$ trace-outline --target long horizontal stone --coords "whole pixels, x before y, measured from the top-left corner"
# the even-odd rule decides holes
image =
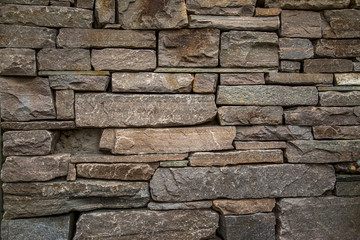
[[[191,240],[204,239],[208,239],[215,235],[219,219],[218,214],[210,210],[184,210],[162,211],[140,210],[142,211],[130,210],[122,211],[100,211],[89,213],[85,213],[81,215],[77,223],[76,233],[74,239],[102,239],[106,238],[119,239],[135,239],[139,240],[156,239],[186,239]]]
[[[321,86],[317,87],[318,91],[321,92],[333,91],[340,92],[347,92],[356,91],[360,91],[360,86]]]
[[[138,92],[171,93],[190,93],[192,89],[192,84],[195,77],[191,74],[179,74],[159,73],[155,73],[150,72],[146,73],[112,73],[112,92]]]
[[[314,10],[335,9],[343,8],[347,8],[350,4],[350,0],[325,0],[319,1],[297,0],[265,0],[265,7],[276,7],[284,9],[293,9]]]
[[[358,217],[360,213],[360,197],[349,198],[345,198],[329,196],[330,197],[308,198],[303,198],[281,199],[277,204],[279,211],[279,220],[278,239],[327,239],[336,238],[340,235],[342,239],[358,239],[360,236],[360,228],[358,222]]]
[[[37,68],[36,66],[35,51],[31,49],[9,48],[0,49],[0,75],[17,76],[36,76],[36,72]]]
[[[235,149],[238,150],[248,150],[267,149],[285,149],[286,147],[286,142],[282,141],[261,142],[259,142],[261,141],[234,141]]]
[[[316,105],[318,102],[318,93],[316,87],[299,87],[277,86],[219,86],[217,94],[217,98],[216,103],[220,105],[258,105],[262,106],[271,105],[289,106],[304,105]]]
[[[61,29],[57,38],[57,45],[60,47],[83,48],[98,48],[113,47],[136,48],[156,48],[156,37],[154,31],[142,31],[122,30],[100,29],[65,29]]]
[[[333,74],[321,74],[301,73],[269,73],[266,78],[266,83],[272,84],[293,85],[323,85],[321,84],[328,85],[332,85],[333,81]]]
[[[1,128],[6,131],[11,130],[23,130],[21,131],[30,130],[68,130],[73,129],[76,127],[74,121],[35,121],[33,122],[2,122],[1,124]]]
[[[96,94],[89,93],[85,94],[76,94],[75,108],[76,114],[76,122],[77,126],[86,127],[128,127],[169,126],[194,125],[204,123],[210,121],[215,117],[216,113],[215,96],[213,95],[130,95],[123,95],[103,93]]]
[[[263,141],[291,140],[304,139],[308,140],[313,138],[310,127],[305,127],[286,125],[280,126],[246,126],[236,127],[237,131],[236,135],[235,140],[250,141],[248,140],[255,141]]]
[[[323,15],[325,20],[323,26],[323,36],[326,38],[360,38],[360,11],[353,9],[342,9],[340,10],[328,10],[324,11]]]
[[[349,162],[360,157],[359,140],[313,140],[297,140],[295,141],[291,141],[287,143],[287,147],[285,152],[285,156],[290,163],[330,163],[345,162]]]
[[[93,20],[93,12],[90,10],[81,9],[79,8],[51,6],[37,6],[15,5],[4,5],[0,7],[2,14],[0,18],[0,23],[12,24],[25,25],[30,25],[51,27],[55,27],[84,28],[91,28]]]
[[[308,39],[317,38],[321,38],[322,36],[321,22],[322,24],[320,12],[308,11],[295,11],[283,10],[281,14],[281,25],[280,36],[284,37],[295,38],[310,38]]]
[[[257,163],[283,163],[283,154],[281,150],[246,150],[244,151],[238,151],[216,152],[204,152],[194,153],[190,154],[189,158],[190,162],[190,166],[221,166],[242,164]]]
[[[72,155],[71,158],[71,162],[74,163],[147,163],[165,161],[172,161],[183,160],[187,158],[189,154],[151,154],[131,155],[121,156],[123,155],[116,156],[112,155],[90,154],[78,154],[76,155]]]
[[[80,75],[93,76],[110,76],[110,72],[108,71],[39,71],[38,74],[40,76],[51,76],[68,75],[72,75],[76,76]]]
[[[144,182],[130,182],[112,181],[90,180],[78,180],[74,182],[57,181],[41,183],[7,183],[3,184],[4,200],[4,211],[5,209],[4,219],[41,216],[66,213],[72,211],[87,211],[102,208],[128,208],[145,207],[149,201],[149,196],[148,183]]]
[[[315,140],[316,139],[360,139],[360,126],[313,126],[313,131]]]
[[[237,85],[258,85],[265,84],[264,73],[240,73],[236,74],[220,74],[220,85],[236,86]]]
[[[325,39],[321,39],[316,41],[315,46],[315,51],[316,55],[321,57],[340,58],[347,58],[356,57],[360,55],[360,40],[350,39],[335,40]]]
[[[359,106],[360,104],[360,91],[341,92],[333,91],[328,91],[324,92],[320,92],[319,95],[319,102],[320,106]]]
[[[353,64],[351,60],[345,59],[308,59],[304,60],[304,72],[307,73],[334,73],[351,72],[353,69]]]
[[[314,196],[322,195],[325,191],[333,189],[335,181],[335,173],[332,166],[324,165],[284,164],[274,164],[272,165],[247,165],[217,168],[215,167],[159,168],[155,173],[150,183],[151,193],[152,198],[156,201],[164,202],[183,201],[190,201],[208,199],[215,199],[224,198],[229,199],[283,197]]]
[[[276,202],[275,199],[269,198],[265,198],[263,199],[252,199],[230,200],[214,200],[213,202],[213,206],[214,210],[218,211],[223,215],[231,215],[250,214],[264,212],[271,212],[274,207]]]
[[[192,202],[188,202],[170,203],[160,203],[150,202],[147,207],[151,210],[161,211],[164,210],[182,210],[201,209],[210,209],[212,206],[212,201],[196,201]]]
[[[300,60],[308,58],[312,58],[314,55],[314,51],[313,46],[310,40],[309,39],[293,38],[280,38],[279,41],[279,55],[280,59]]]
[[[49,0],[2,0],[2,3],[11,4],[18,4],[35,5],[47,5],[49,4]]]
[[[183,153],[199,151],[205,151],[220,150],[233,149],[232,142],[235,136],[235,127],[205,126],[207,127],[174,128],[166,128],[158,129],[154,128],[142,129],[105,129],[100,142],[100,149],[109,150],[114,154],[133,154],[156,153]]]
[[[254,73],[273,72],[277,72],[279,68],[275,67],[269,67],[249,68],[226,68],[223,67],[219,68],[156,68],[154,72],[163,73]]]
[[[59,90],[64,90],[87,91],[106,91],[107,88],[110,81],[110,77],[109,76],[105,76],[99,75],[101,76],[83,75],[55,75],[53,76],[49,76],[49,80],[50,86],[52,89]]]
[[[187,167],[189,164],[189,160],[181,160],[179,161],[164,161],[160,162],[160,167]]]
[[[359,85],[360,87],[360,73],[336,73],[338,74],[334,74],[335,78],[335,81],[336,85],[343,86]]]
[[[253,16],[255,8],[256,2],[255,0],[223,0],[219,1],[197,0],[187,0],[186,3],[187,11],[193,14],[217,15],[244,16]]]

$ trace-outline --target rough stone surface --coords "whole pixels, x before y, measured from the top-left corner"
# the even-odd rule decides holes
[[[319,86],[318,89],[319,92],[326,92],[330,91],[341,92],[347,92],[356,91],[360,91],[360,86]]]
[[[207,68],[197,67],[191,68],[185,67],[181,68],[177,67],[168,68],[158,67],[160,68],[156,68],[154,72],[161,73],[221,73],[225,74],[232,73],[251,73],[276,72],[278,71],[278,67],[264,67],[248,68],[240,67],[227,68],[221,67]]]
[[[63,90],[59,91],[56,91],[56,111],[57,119],[62,120],[66,120],[73,119],[75,118],[74,105],[75,99],[75,95],[73,90]]]
[[[335,188],[335,194],[338,196],[360,196],[360,180],[359,176],[355,175],[337,175],[336,181],[337,180]]]
[[[342,86],[346,86],[359,85],[360,87],[360,73],[337,73],[339,74],[334,74],[335,80],[336,85]]]
[[[56,140],[56,134],[52,132],[44,130],[34,130],[30,131],[11,131],[4,133],[3,138],[3,155],[8,156],[17,156],[26,155],[24,156],[33,155],[45,155],[53,153],[54,149],[54,145]]]
[[[52,27],[56,27],[91,28],[93,20],[92,11],[83,9],[53,6],[37,6],[15,5],[4,5],[0,6],[0,10],[2,14],[0,18],[0,23],[23,25],[30,25]]]
[[[226,240],[235,239],[275,239],[275,226],[276,222],[275,217],[273,213],[259,213],[254,215],[234,216],[225,216],[221,215],[220,222],[219,234]]]
[[[279,16],[281,13],[282,9],[280,8],[256,8],[255,11],[255,17],[262,17]]]
[[[95,0],[77,0],[76,7],[79,8],[92,9],[94,8],[94,4]]]
[[[360,40],[347,39],[339,40],[321,39],[316,41],[315,47],[315,51],[316,55],[322,57],[341,58],[345,58],[356,57],[360,55]],[[359,32],[359,36],[360,38],[360,34]]]
[[[276,106],[265,107],[247,106],[223,106],[218,109],[218,118],[220,125],[261,125],[259,124],[277,125],[282,124],[283,111],[282,107]]]
[[[356,106],[360,105],[360,91],[341,92],[333,91],[327,91],[325,92],[320,92],[319,95],[320,98],[319,101],[320,106]]]
[[[119,22],[124,29],[163,29],[180,28],[185,27],[188,23],[187,15],[186,10],[186,5],[184,0],[170,0],[160,1],[155,3],[151,1],[147,0],[117,0]]]
[[[300,73],[268,73],[267,77],[266,78],[266,83],[272,84],[293,85],[332,85],[333,81],[333,75],[331,74],[322,74]]]
[[[342,163],[334,164],[335,169],[337,173],[345,173],[358,174],[360,173],[360,169],[359,164],[356,163],[358,162],[352,162],[348,163]]]
[[[149,196],[148,183],[144,182],[131,182],[113,181],[91,180],[78,180],[75,182],[57,181],[41,183],[7,183],[3,184],[4,198],[4,211],[5,209],[4,219],[41,216],[66,213],[72,211],[87,211],[102,208],[130,208],[145,207],[149,201]]]
[[[202,209],[208,209],[212,207],[212,201],[196,201],[195,202],[191,202],[171,203],[159,203],[151,202],[148,204],[148,208],[151,210],[161,211],[162,210],[181,210]]]
[[[353,64],[351,60],[345,59],[308,59],[304,61],[304,72],[307,73],[326,73],[351,72],[353,69]]]
[[[360,236],[360,228],[358,222],[358,217],[360,213],[360,197],[351,198],[331,197],[309,198],[303,198],[281,199],[277,204],[279,211],[280,211],[278,216],[279,220],[278,239],[319,239],[323,238],[328,239],[337,239],[340,235],[343,240],[358,239]]]
[[[246,150],[244,151],[239,151],[217,152],[219,153],[213,152],[206,152],[194,153],[190,154],[189,158],[190,162],[190,166],[221,166],[242,164],[257,163],[283,163],[283,154],[281,150]]]
[[[107,129],[104,130],[100,144],[101,149],[111,150],[112,153],[117,154],[133,154],[156,153],[182,153],[200,151],[222,150],[233,149],[232,142],[235,136],[235,127],[205,126],[207,127],[174,128],[152,129]]]
[[[286,124],[299,125],[311,126],[322,125],[331,125],[329,126],[338,125],[356,125],[360,123],[360,109],[349,107],[300,107],[284,111],[285,122]]]
[[[133,210],[125,210],[123,211],[101,211],[83,214],[80,217],[77,224],[76,234],[74,239],[102,239],[106,238],[113,239],[136,239],[140,240],[155,239],[187,239],[191,240],[204,239],[214,236],[217,228],[219,219],[218,214],[210,210],[185,210],[163,211],[159,211],[143,210],[139,211]]]
[[[77,130],[66,131],[62,131],[55,147],[55,153],[62,153],[64,152],[74,154],[100,154],[99,148],[99,144],[102,132],[101,129],[75,129]]]
[[[189,162],[188,160],[183,160],[179,161],[166,161],[160,162],[160,167],[184,167],[188,166]]]
[[[322,38],[321,23],[321,17],[319,12],[305,11],[293,11],[283,10],[281,14],[281,29],[280,34],[282,37],[301,38]]]
[[[75,108],[76,112],[76,122],[77,126],[86,127],[128,127],[135,126],[139,127],[152,126],[169,126],[194,125],[204,123],[212,120],[216,114],[215,95],[169,95],[133,95],[99,94],[94,94],[88,93],[86,94],[76,94]]]
[[[303,140],[313,139],[310,127],[303,127],[287,125],[283,125],[281,126],[251,126],[237,127],[237,132],[235,140],[248,140],[262,141],[266,140],[269,141],[276,140],[274,141],[281,140],[288,140],[305,139]]]
[[[122,30],[100,29],[67,29],[65,28],[60,30],[57,40],[57,44],[61,47],[80,48],[94,48],[115,47],[138,48],[156,48],[156,37],[154,31],[144,31]]]
[[[47,5],[49,4],[49,0],[2,0],[1,4],[2,3],[9,4],[18,4],[39,5]]]
[[[186,0],[187,11],[193,14],[217,15],[228,15],[249,16],[249,17],[253,16],[254,11],[256,2],[255,0],[221,0],[213,1],[215,0],[210,1],[206,0]]]
[[[24,49],[8,48],[0,49],[0,75],[21,76],[36,76],[36,68],[35,51],[31,49]]]
[[[314,126],[313,128],[314,138],[317,139],[360,139],[360,126]]]
[[[290,163],[330,163],[345,162],[349,162],[360,157],[359,140],[320,140],[322,141],[314,140],[297,140],[295,141],[291,141],[287,143],[287,148],[285,152],[285,156]]]
[[[219,212],[223,215],[231,215],[250,214],[264,212],[271,212],[274,207],[276,202],[275,199],[270,198],[266,198],[262,199],[253,199],[231,200],[214,200],[213,203],[213,209]]]
[[[195,77],[191,74],[182,74],[156,73],[149,72],[145,73],[112,73],[112,92],[141,92],[164,93],[190,93],[192,88],[192,84]]]
[[[77,176],[76,175],[76,165],[72,163],[69,163],[68,167],[68,171],[66,179],[68,181],[76,181]]]
[[[119,163],[115,164],[101,164],[93,163],[95,164],[86,163],[76,164],[77,172],[77,176],[79,177],[95,179],[103,179],[118,180],[135,181],[137,180],[146,181],[150,179],[158,166],[158,163],[146,164]]]
[[[177,168],[159,168],[150,182],[151,193],[153,200],[164,202],[188,201],[225,198],[229,199],[250,198],[264,198],[306,196],[317,196],[322,195],[325,191],[333,189],[335,181],[335,173],[332,166],[324,165],[282,164],[273,164],[271,165],[247,165],[216,168],[217,167]],[[304,184],[308,187],[303,188]]]
[[[220,84],[223,85],[231,85],[229,86],[235,85],[233,86],[240,85],[258,85],[265,84],[264,75],[263,73],[240,73],[238,74],[220,74]]]
[[[108,71],[96,71],[91,70],[87,71],[39,71],[38,75],[39,74],[41,76],[60,76],[64,75],[68,76],[72,75],[77,76],[85,75],[83,76],[110,76],[110,72]]]
[[[341,8],[346,8],[350,4],[350,0],[325,0],[319,1],[299,0],[265,0],[265,7],[278,7],[284,9],[293,9],[314,10],[320,10],[329,9],[336,8],[334,9]]]
[[[318,102],[318,93],[316,87],[299,87],[277,86],[219,86],[217,94],[217,98],[216,103],[220,105],[258,105],[262,106],[271,105],[289,106],[304,105],[316,105]]]
[[[85,49],[55,49],[47,48],[39,51],[37,57],[39,68],[39,70],[56,70],[54,71],[61,70],[91,70],[90,59],[90,51]]]
[[[301,62],[293,61],[281,61],[280,64],[280,71],[283,72],[290,72],[295,73],[300,72],[301,68]]]
[[[310,40],[309,39],[291,38],[280,38],[279,41],[279,55],[280,59],[300,60],[308,58],[312,58],[314,55],[314,49],[312,44]]]
[[[353,69],[354,67],[353,71],[356,72],[360,72],[360,62],[353,62]]]
[[[110,76],[98,76],[78,75],[57,75],[53,76],[49,76],[49,80],[50,86],[52,89],[59,90],[65,90],[86,91],[105,91],[107,88],[110,80]]]
[[[223,67],[244,67],[248,68],[255,67],[278,67],[278,38],[276,33],[257,32],[243,31],[231,31],[229,32],[225,32],[221,34],[221,41],[220,64]]]
[[[96,22],[99,26],[103,26],[106,24],[111,23],[115,23],[115,5],[116,0],[96,0],[95,3],[95,16]]]
[[[6,131],[11,130],[24,130],[22,131],[29,130],[65,130],[74,129],[75,127],[75,122],[73,121],[38,121],[34,122],[2,122],[1,124],[1,128]]]
[[[328,10],[324,11],[324,17],[328,23],[323,27],[323,36],[326,38],[360,38],[360,11],[353,9],[344,9],[342,10]]]
[[[215,93],[218,80],[218,74],[204,73],[198,73],[200,74],[196,74],[195,77],[193,87],[193,91],[196,93]]]
[[[184,30],[161,31],[159,34],[159,45],[158,56],[159,66],[166,67],[216,67],[218,63],[219,42],[220,30],[216,29],[182,29]]]
[[[76,154],[78,155],[73,155],[71,158],[71,162],[76,163],[143,163],[147,163],[163,161],[173,161],[182,160],[188,157],[188,154],[153,154],[131,155],[127,155],[123,156],[123,155],[116,156],[112,155],[90,154]]]
[[[156,56],[155,51],[151,50],[144,50],[122,49],[103,49],[101,50],[92,50],[91,56],[91,63],[96,70],[117,70],[121,71],[126,70],[137,70],[141,71],[152,70],[156,68]]]
[[[249,150],[254,149],[252,150],[263,149],[285,149],[286,147],[286,142],[280,141],[263,142],[255,141],[235,141],[234,143],[236,151],[237,150]]]

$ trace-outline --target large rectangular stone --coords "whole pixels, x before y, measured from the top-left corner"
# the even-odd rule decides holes
[[[216,114],[215,96],[213,95],[159,95],[125,95],[102,93],[97,94],[88,93],[84,94],[76,94],[75,108],[76,114],[76,122],[77,126],[88,127],[128,127],[135,126],[139,127],[158,126],[170,126],[193,125],[204,123],[212,120]]]
[[[240,73],[238,74],[220,74],[220,85],[228,85],[232,86],[241,85],[258,85],[265,84],[264,73]]]
[[[320,74],[300,73],[269,73],[266,77],[266,83],[272,84],[293,85],[332,85],[333,81],[333,75],[331,74]]]
[[[335,9],[342,8],[346,8],[350,5],[350,0],[324,0],[320,1],[298,0],[265,0],[265,7],[276,7],[284,9],[293,9],[314,10]]]
[[[115,15],[116,9],[116,0],[96,0],[95,2],[95,6],[94,13],[96,21],[97,26],[102,27],[107,24],[111,23],[115,23],[116,13]]]
[[[97,75],[99,76],[83,75],[56,75],[52,76],[49,76],[49,80],[50,86],[52,89],[59,90],[65,90],[86,91],[106,91],[110,81],[110,77],[109,76],[105,76]]]
[[[232,73],[257,73],[272,72],[276,72],[278,71],[278,67],[267,67],[247,68],[242,67],[240,68],[236,68],[238,67],[232,68],[217,67],[211,68],[205,67],[185,68],[173,67],[169,68],[165,68],[159,67],[154,70],[154,72],[159,73],[221,73],[225,74]]]
[[[337,181],[335,187],[335,192],[336,196],[360,196],[360,179],[359,175],[347,175],[343,174],[345,175],[337,175],[336,178]]]
[[[293,38],[280,38],[279,41],[279,55],[280,59],[300,60],[308,58],[312,58],[314,55],[314,49],[312,44],[310,40],[309,39]]]
[[[252,199],[230,200],[214,200],[213,203],[213,209],[220,212],[223,215],[231,215],[250,214],[264,212],[271,212],[275,206],[276,201],[274,200],[276,199],[269,198],[265,198],[263,199]]]
[[[235,140],[247,141],[251,140],[252,141],[270,141],[285,140],[308,139],[313,139],[310,127],[305,127],[286,125],[282,125],[280,126],[246,126],[236,127],[237,131]]]
[[[62,120],[70,120],[75,118],[74,105],[75,99],[75,95],[73,90],[62,90],[60,91],[56,91],[56,111],[57,119]]]
[[[166,128],[158,129],[154,128],[142,129],[105,129],[100,142],[100,149],[109,150],[114,154],[133,154],[156,153],[183,153],[199,151],[205,151],[220,150],[233,149],[232,142],[235,136],[235,127],[205,126],[207,127],[174,128]]]
[[[350,9],[343,9],[341,10],[328,10],[324,11],[323,15],[325,20],[323,27],[323,36],[326,38],[360,38],[360,10]]]
[[[57,71],[62,70],[91,70],[90,59],[90,50],[82,49],[55,49],[47,48],[39,51],[37,55],[39,70],[53,70]]]
[[[319,102],[320,106],[359,106],[360,104],[360,91],[339,92],[335,91],[326,91],[324,92],[319,92]]]
[[[255,10],[256,0],[223,0],[219,1],[219,0],[215,1],[203,0],[186,0],[186,4],[188,12],[195,14],[216,15],[226,15],[245,16],[249,16],[249,17],[253,16],[254,10]]]
[[[360,139],[360,126],[315,126],[311,129],[313,129],[314,137],[316,139]]]
[[[320,196],[325,192],[334,188],[335,180],[335,172],[332,166],[326,165],[284,164],[274,164],[270,165],[245,165],[219,168],[213,167],[158,168],[150,182],[151,193],[153,200],[162,202],[187,201],[224,198],[230,199],[253,198],[285,197],[308,196]]]
[[[281,14],[281,25],[280,36],[284,37],[297,38],[321,38],[322,36],[321,21],[321,17],[320,12],[306,11],[295,11],[283,10]]]
[[[304,72],[307,73],[326,73],[351,72],[353,69],[353,64],[351,60],[345,59],[308,59],[304,60]]]
[[[78,154],[71,156],[71,162],[74,163],[147,163],[164,161],[172,161],[183,160],[187,158],[189,154],[152,154],[130,155],[120,155],[116,156],[112,155],[92,154]]]
[[[74,121],[35,121],[33,122],[2,122],[1,124],[1,128],[6,131],[11,130],[24,130],[22,131],[29,130],[66,130],[73,129],[76,127]]]
[[[217,98],[216,103],[220,105],[258,105],[262,106],[271,105],[289,106],[304,105],[316,105],[318,102],[318,90],[314,87],[299,87],[277,86],[218,86]]]
[[[356,57],[360,55],[360,40],[356,39],[345,39],[339,40],[321,39],[316,41],[315,46],[315,51],[316,55],[320,57],[341,58],[347,58]]]
[[[36,69],[37,71],[35,55],[35,50],[29,49],[6,48],[4,49],[0,49],[0,75],[17,76],[36,76]]]
[[[279,211],[278,219],[279,219],[278,239],[284,240],[287,239],[333,239],[340,238],[345,240],[358,239],[360,238],[360,228],[358,219],[360,214],[360,197],[349,198],[345,198],[329,196],[330,197],[308,198],[301,198],[281,199],[277,204]]]
[[[343,86],[349,86],[356,85],[360,85],[360,73],[336,73],[338,74],[334,74],[335,78],[335,81],[336,85]]]

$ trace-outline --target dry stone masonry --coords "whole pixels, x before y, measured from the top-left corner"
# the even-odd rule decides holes
[[[1,240],[45,239],[50,240],[114,239],[163,240],[333,239],[352,240],[360,238],[360,0],[43,0],[2,0],[0,4],[0,68],[1,156],[2,205]]]

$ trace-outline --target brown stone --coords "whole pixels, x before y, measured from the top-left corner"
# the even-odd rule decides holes
[[[110,150],[114,154],[133,154],[156,153],[182,153],[200,151],[222,150],[233,149],[232,142],[235,136],[235,127],[229,127],[208,126],[204,127],[176,128],[149,129],[105,129],[100,144],[100,149]]]
[[[336,173],[344,173],[359,174],[360,172],[360,167],[358,163],[356,162],[352,162],[348,163],[340,163],[334,164],[334,167],[336,171]]]
[[[319,92],[319,96],[320,98],[319,102],[320,106],[356,106],[360,105],[360,91],[341,92],[333,91],[327,91],[325,92]]]
[[[125,156],[121,155],[117,156],[111,155],[89,154],[84,154],[78,155],[80,154],[76,155],[72,155],[71,158],[71,162],[76,163],[147,163],[163,161],[171,161],[182,160],[188,157],[188,154],[151,154],[131,155],[127,155]]]
[[[95,17],[96,21],[99,26],[103,26],[106,24],[111,23],[115,23],[115,0],[96,0],[95,3]]]
[[[316,55],[321,57],[342,58],[347,58],[356,57],[360,55],[360,40],[345,39],[341,40],[340,40],[321,39],[316,41],[315,47],[315,51]],[[359,32],[359,36],[360,38],[360,34]],[[360,28],[359,31],[360,33]]]
[[[267,140],[271,141],[284,140],[309,139],[313,139],[310,127],[306,127],[292,126],[290,125],[286,126],[280,125],[282,126],[245,126],[237,127],[237,132],[235,140],[240,140],[262,141]]]
[[[57,155],[41,156],[29,157],[19,156],[15,156],[7,157],[6,160],[2,166],[1,175],[1,180],[4,182],[20,182],[43,181],[48,181],[60,177],[66,176],[68,173],[68,165],[70,161],[70,154],[55,154]]]
[[[47,48],[39,51],[37,57],[39,68],[39,70],[91,70],[90,59],[90,51],[85,49],[53,49]]]
[[[328,10],[324,11],[324,17],[327,23],[323,28],[323,36],[326,38],[360,38],[360,10],[350,9],[344,9],[342,10]],[[349,47],[349,51],[351,51]]]
[[[199,73],[195,75],[195,77],[193,87],[193,91],[196,93],[215,93],[218,80],[218,74],[206,73]]]
[[[265,0],[265,7],[278,7],[284,9],[294,9],[315,10],[334,9],[339,8],[347,8],[350,2],[350,0],[324,0],[320,1],[298,0]]]
[[[293,11],[283,10],[281,14],[281,37],[302,38],[322,38],[321,23],[321,17],[319,12],[305,11]]]
[[[75,95],[73,90],[64,90],[60,91],[56,91],[56,109],[57,119],[62,120],[66,120],[73,119],[75,118],[74,105],[75,99]]]
[[[276,202],[275,199],[270,198],[267,198],[263,199],[253,199],[231,200],[214,200],[213,203],[213,209],[219,212],[223,215],[231,215],[250,214],[264,212],[271,212],[274,207]]]
[[[314,138],[317,139],[360,139],[360,126],[314,126],[313,128]]]
[[[36,76],[36,68],[35,51],[31,49],[24,49],[8,48],[0,49],[0,75],[21,76]]]
[[[314,49],[312,44],[310,40],[309,39],[291,38],[280,38],[279,41],[279,53],[280,59],[300,60],[308,58],[312,58],[314,55]]]
[[[49,80],[50,86],[52,89],[59,90],[64,90],[85,91],[106,91],[107,88],[110,80],[110,76],[105,76],[73,75],[56,75],[52,76],[49,76]]]
[[[68,1],[64,0],[65,1],[59,0],[50,0],[49,4],[51,5],[49,6],[61,6],[66,7],[70,7],[72,6],[70,5],[75,3],[71,0]]]
[[[268,73],[267,77],[266,78],[266,83],[271,84],[293,85],[332,85],[333,81],[333,74],[321,74],[301,73]]]
[[[232,86],[241,85],[258,85],[265,84],[264,75],[263,73],[240,73],[238,74],[220,74],[220,84],[223,85],[234,85]]]
[[[164,210],[182,210],[201,209],[208,209],[212,207],[212,201],[196,201],[192,202],[188,202],[170,203],[164,203],[150,202],[147,207],[151,210],[161,211]]]
[[[280,8],[256,8],[255,11],[255,17],[264,17],[279,16],[281,13],[282,9]]]
[[[68,167],[68,171],[66,179],[68,181],[76,181],[77,176],[76,175],[76,165],[72,163],[69,163]]]
[[[95,0],[77,0],[76,5],[77,9],[78,8],[93,9],[94,8],[94,4]]]
[[[301,68],[301,62],[293,61],[281,61],[280,64],[280,71],[283,72],[289,72],[296,73],[300,72]]]
[[[304,72],[307,73],[326,73],[351,72],[353,69],[353,64],[351,60],[345,59],[308,59],[304,61]]]
[[[235,149],[238,150],[248,150],[255,149],[253,150],[262,149],[285,149],[286,147],[286,142],[280,141],[263,142],[255,141],[234,141]]]
[[[216,15],[230,15],[247,16],[252,17],[254,12],[256,1],[254,0],[220,0],[215,1],[201,0],[186,0],[187,11],[193,14]]]
[[[76,130],[64,131],[60,131],[60,136],[55,147],[55,152],[58,153],[65,153],[63,152],[74,154],[100,154],[99,148],[99,144],[101,136],[102,130],[100,129],[74,129]]]
[[[334,74],[335,78],[335,81],[336,85],[343,86],[360,85],[360,73],[337,73],[339,74]]]
[[[6,131],[11,130],[24,130],[22,131],[29,130],[65,130],[74,129],[75,127],[75,122],[73,121],[38,121],[34,122],[2,122],[1,124],[1,128]]]
[[[159,49],[158,56],[159,66],[166,67],[216,67],[218,63],[219,42],[220,30],[216,29],[181,29],[183,30],[161,31],[159,34]]]
[[[49,0],[2,0],[1,4],[2,3],[9,4],[18,4],[35,5],[47,5],[49,4]]]

